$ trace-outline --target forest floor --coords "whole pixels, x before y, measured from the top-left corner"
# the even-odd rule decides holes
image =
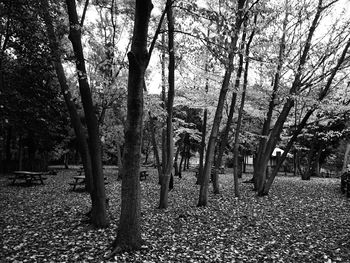
[[[119,215],[121,182],[117,181],[113,170],[109,168],[106,172],[109,182],[106,187],[110,203],[109,213],[111,219],[110,228],[100,230],[94,229],[87,224],[85,214],[89,209],[89,195],[84,192],[73,192],[69,183],[77,172],[73,170],[60,170],[57,175],[50,175],[45,185],[25,186],[10,186],[7,176],[0,176],[0,262],[195,262],[350,262],[350,200],[339,192],[340,179],[331,179],[313,178],[309,181],[303,181],[294,177],[277,177],[269,196],[261,198],[255,197],[250,184],[240,184],[242,198],[234,198],[232,174],[220,175],[221,195],[213,195],[210,190],[208,208],[196,208],[199,191],[193,172],[185,172],[182,179],[175,178],[175,188],[169,195],[169,208],[165,211],[157,209],[159,194],[156,171],[152,169],[146,181],[142,181],[142,237],[147,243],[141,251],[120,254],[111,261],[107,261],[103,258],[110,252],[109,246],[115,238]],[[241,181],[248,179],[250,175],[245,175]]]

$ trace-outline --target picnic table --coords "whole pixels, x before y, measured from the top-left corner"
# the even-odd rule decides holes
[[[19,180],[25,181],[27,184],[31,184],[34,182],[40,181],[40,182],[43,186],[45,180],[48,178],[42,176],[46,173],[42,172],[24,171],[13,171],[14,177],[10,179],[12,179],[12,184],[16,184],[14,183]]]
[[[84,185],[85,188],[86,181],[85,181],[86,179],[84,175],[78,175],[73,177],[74,181],[70,183],[69,184],[73,186],[72,190],[74,191],[78,185]],[[104,183],[107,184],[107,177],[104,177]]]
[[[218,174],[225,174],[225,169],[224,167],[220,167],[218,170]],[[199,169],[198,167],[195,171],[195,176],[198,177],[199,175]],[[215,167],[212,167],[211,171],[211,175],[213,175],[215,170]],[[204,167],[203,168],[204,170]]]

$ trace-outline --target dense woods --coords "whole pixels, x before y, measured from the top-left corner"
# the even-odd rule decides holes
[[[115,234],[110,257],[121,251],[139,249],[143,246],[141,204],[142,189],[139,175],[142,165],[157,168],[158,198],[154,199],[154,206],[165,212],[171,205],[170,192],[178,187],[185,171],[196,174],[196,198],[191,202],[198,207],[207,207],[213,197],[222,193],[222,170],[230,171],[235,198],[241,198],[240,179],[243,173],[249,173],[255,196],[268,196],[278,172],[288,173],[305,181],[326,174],[335,177],[343,173],[348,163],[350,137],[349,128],[350,9],[346,0],[298,1],[294,0],[272,1],[247,0],[225,1],[138,0],[134,1],[106,0],[81,1],[21,0],[0,0],[0,135],[1,163],[0,172],[7,173],[17,170],[46,171],[52,164],[82,164],[86,178],[86,185],[91,203],[89,221],[96,228],[107,228],[111,222],[108,212],[108,200],[105,187],[103,165],[118,165],[118,177],[121,181],[118,229]]]

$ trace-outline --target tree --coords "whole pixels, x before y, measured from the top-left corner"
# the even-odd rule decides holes
[[[116,240],[113,243],[113,249],[111,256],[119,251],[141,248],[142,243],[140,222],[141,218],[141,210],[140,187],[139,175],[141,154],[142,132],[143,104],[143,91],[145,87],[145,71],[149,62],[149,53],[147,50],[148,27],[151,11],[153,7],[151,0],[136,0],[135,8],[134,27],[131,49],[128,53],[129,67],[128,87],[127,108],[127,122],[125,134],[125,147],[123,159],[124,171],[122,180],[121,207],[121,211]]]
[[[250,35],[247,43],[245,47],[245,53],[244,55],[245,59],[244,72],[242,92],[241,99],[240,107],[239,107],[237,123],[235,131],[233,151],[233,156],[234,160],[233,165],[234,180],[235,196],[238,197],[240,196],[238,187],[238,183],[239,171],[238,166],[240,165],[239,160],[239,138],[242,124],[243,112],[247,90],[248,80],[249,61],[250,61],[249,57],[250,53],[250,46],[253,40],[255,33],[255,27],[257,23],[257,18],[258,14],[254,15],[253,29]]]
[[[87,139],[85,134],[85,130],[81,122],[80,117],[71,93],[69,88],[62,62],[61,58],[60,47],[56,34],[52,18],[50,12],[50,8],[48,0],[42,0],[41,3],[42,15],[46,25],[47,31],[47,35],[52,55],[52,59],[60,86],[61,90],[61,94],[63,95],[70,117],[71,121],[71,126],[73,127],[77,140],[79,152],[81,156],[83,164],[86,181],[86,188],[90,194],[91,200],[94,198],[92,194],[92,170],[91,161]],[[92,202],[93,204],[96,202]]]
[[[172,120],[173,122],[173,105],[175,93],[175,61],[174,38],[174,19],[172,7],[172,0],[167,0],[167,7],[168,35],[168,51],[169,55],[168,78],[168,94],[166,104],[167,111],[166,132],[166,142],[165,146],[166,150],[165,159],[162,160],[163,166],[163,173],[161,177],[161,185],[159,207],[161,209],[166,209],[168,206],[168,196],[170,177],[173,176],[172,173],[174,157],[173,127]]]
[[[263,130],[269,132],[263,134],[259,147],[257,160],[254,171],[254,175],[259,196],[264,195],[264,189],[266,181],[266,170],[269,159],[273,150],[278,142],[285,123],[293,106],[295,105],[295,99],[298,95],[305,94],[315,94],[316,89],[323,86],[318,84],[325,80],[325,76],[330,76],[329,80],[333,79],[332,75],[338,71],[339,67],[334,71],[330,66],[325,67],[325,61],[329,60],[333,61],[335,52],[338,52],[338,47],[344,44],[344,38],[341,32],[340,38],[334,38],[336,49],[332,50],[328,47],[332,42],[327,45],[318,45],[319,48],[324,47],[326,52],[313,52],[313,47],[319,42],[313,41],[315,38],[315,33],[323,14],[334,2],[325,4],[320,0],[314,8],[314,14],[309,27],[304,27],[307,33],[305,39],[298,39],[302,45],[299,51],[301,55],[297,57],[298,61],[290,60],[297,63],[296,70],[293,74],[293,80],[288,92],[288,96],[284,99],[283,107],[280,109],[273,126],[271,128],[272,112],[278,99],[274,94],[278,94],[274,91],[270,100],[270,104]],[[274,84],[279,80],[275,77]],[[295,58],[293,52],[289,54]],[[302,20],[297,20],[299,24]]]
[[[206,206],[208,201],[208,191],[209,177],[211,170],[214,157],[214,152],[220,124],[222,116],[222,113],[226,96],[229,86],[231,75],[234,68],[233,61],[236,51],[236,47],[240,30],[244,19],[244,10],[245,0],[239,0],[237,4],[237,10],[234,28],[232,34],[227,63],[225,66],[225,71],[224,78],[222,82],[218,103],[216,110],[213,124],[207,148],[206,156],[205,160],[205,164],[202,177],[203,179],[200,186],[200,192],[199,197],[198,206]]]
[[[0,109],[1,113],[0,122],[1,127],[0,137],[5,140],[5,153],[6,165],[5,169],[10,170],[18,169],[45,170],[48,164],[48,152],[61,142],[66,134],[66,125],[67,117],[62,102],[57,95],[57,84],[53,77],[53,73],[50,61],[50,52],[42,42],[45,37],[42,23],[35,18],[38,10],[36,2],[26,1],[13,2],[9,1],[0,1],[0,8],[3,19],[0,23],[0,45],[1,49],[0,56]],[[33,8],[26,8],[28,3],[33,4]],[[17,153],[18,159],[14,159],[13,152]]]
[[[102,165],[102,156],[98,120],[95,112],[95,108],[93,104],[91,90],[88,82],[81,38],[81,33],[82,23],[79,23],[75,0],[67,0],[66,2],[70,25],[70,29],[69,38],[72,43],[73,48],[76,61],[76,65],[80,92],[85,115],[89,139],[89,151],[91,159],[92,172],[93,182],[91,192],[94,197],[92,200],[91,218],[95,226],[100,227],[106,227],[108,224],[108,220],[106,208],[106,198]]]

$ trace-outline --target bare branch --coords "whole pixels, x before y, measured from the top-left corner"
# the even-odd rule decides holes
[[[84,9],[82,15],[81,21],[80,23],[80,27],[83,27],[83,25],[85,18],[87,10],[87,8],[89,4],[89,0],[86,0],[84,7]]]

